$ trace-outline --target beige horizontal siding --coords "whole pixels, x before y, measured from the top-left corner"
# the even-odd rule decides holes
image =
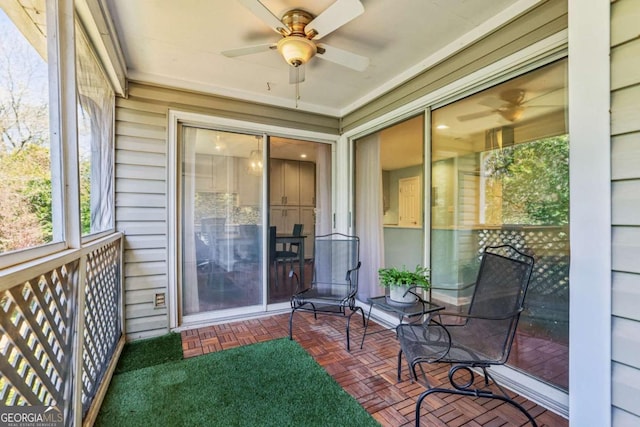
[[[135,276],[127,279],[127,291],[134,290],[155,290],[163,287],[161,286],[166,286],[166,282],[167,278],[166,275],[158,275],[151,277]]]
[[[117,165],[125,164],[137,166],[154,166],[166,168],[166,157],[164,154],[160,154],[119,149],[116,144],[116,153],[115,157]]]
[[[637,101],[640,99],[640,84],[634,86],[612,92],[611,103],[611,125],[612,135],[618,135],[633,132],[638,132],[640,125],[640,102]]]
[[[166,221],[157,221],[153,222],[149,221],[118,221],[116,224],[116,228],[127,236],[144,235],[164,235],[166,231]]]
[[[130,340],[145,338],[156,336],[163,335],[169,332],[168,323],[168,317],[166,313],[145,317],[129,317],[127,314],[126,327],[127,339]]]
[[[117,164],[115,170],[117,178],[128,178],[147,179],[160,180],[164,181],[166,178],[166,171],[164,167],[156,166],[130,165],[131,164]]]
[[[153,301],[155,297],[155,291],[152,289],[145,289],[141,290],[133,290],[127,291],[125,296],[128,303],[132,305],[137,304],[141,304],[148,303],[148,301]]]
[[[166,221],[166,210],[162,208],[142,207],[121,207],[116,209],[116,216],[119,221]]]
[[[640,273],[640,247],[640,227],[614,226],[612,232],[612,267],[614,271],[634,273]],[[639,331],[640,333],[640,324]]]
[[[640,37],[613,49],[611,55],[611,60],[614,65],[611,71],[611,88],[614,90],[637,84],[640,82]],[[640,20],[636,25],[640,26]]]
[[[612,341],[612,422],[615,427],[640,425],[640,127],[640,39],[640,0],[617,0],[611,4],[611,108],[612,226]]]
[[[144,262],[130,262],[125,265],[124,271],[125,277],[132,277],[162,275],[166,276],[167,270],[166,262],[164,260],[152,262],[150,261]]]
[[[638,24],[640,21],[640,7],[638,7],[637,0],[617,0],[612,2],[611,13],[611,45],[616,46],[629,41],[640,37],[640,33],[638,30]]]
[[[137,263],[159,261],[165,261],[167,255],[166,250],[162,249],[138,249],[136,250],[126,250],[124,253],[124,261],[127,263]]]
[[[637,322],[632,320],[617,317],[613,319],[613,327],[614,333],[612,337],[612,359],[617,362],[632,366],[640,366],[640,335],[637,334]]]
[[[168,331],[166,308],[158,310],[153,307],[155,293],[167,293],[167,270],[166,249],[167,245],[166,184],[166,167],[168,107],[128,100],[118,99],[116,105],[116,182],[116,229],[125,234],[124,269],[126,333],[131,338],[164,334]]]
[[[144,236],[137,236],[127,236],[125,240],[124,247],[126,249],[136,250],[137,249],[152,249],[167,248],[167,241],[166,236],[162,235]]]
[[[339,118],[306,112],[296,109],[272,106],[194,92],[134,82],[129,85],[129,99],[140,101],[145,100],[156,105],[163,105],[169,108],[184,111],[193,112],[257,123],[300,129],[337,135],[339,131]]]
[[[121,136],[119,139],[119,149],[133,151],[149,153],[153,153],[166,154],[166,141],[161,139],[153,139],[125,136]]]
[[[620,409],[614,407],[612,414],[612,425],[618,427],[638,427],[638,417],[634,415]]]
[[[632,367],[620,363],[614,362],[612,365],[612,376],[613,380],[612,393],[612,402],[614,406],[619,408],[636,416],[640,416],[640,411],[637,409],[640,408],[640,371]]]
[[[637,213],[640,212],[640,180],[626,180],[612,183],[612,223],[615,225],[633,225],[640,226],[640,215]]]
[[[612,137],[612,178],[616,180],[636,178],[640,178],[640,132],[636,132]]]
[[[147,207],[166,207],[166,196],[163,194],[149,194],[139,195],[132,193],[116,193],[116,206],[119,207],[125,206],[134,207],[144,206]]]
[[[166,185],[165,181],[142,179],[134,179],[118,178],[116,181],[116,187],[120,193],[135,193],[158,194],[166,194]]]
[[[640,321],[640,310],[637,309],[640,307],[640,274],[636,274],[620,272],[614,272],[612,276],[612,312],[614,316],[621,317],[637,321]]]

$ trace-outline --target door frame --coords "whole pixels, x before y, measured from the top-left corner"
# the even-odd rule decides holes
[[[178,179],[179,167],[178,156],[179,126],[185,125],[223,131],[263,135],[266,141],[267,136],[278,136],[336,145],[339,135],[289,128],[178,110],[169,109],[167,160],[166,168],[167,174],[166,191],[167,201],[167,284],[169,328],[176,331],[197,325],[216,322],[228,319],[256,315],[273,310],[279,310],[288,307],[288,303],[269,305],[265,294],[263,304],[190,316],[190,322],[185,324],[181,310],[181,304],[179,252],[180,241],[178,239],[180,226],[179,222],[180,214]],[[268,168],[264,168],[262,195],[262,224],[268,224]],[[263,244],[263,265],[268,266],[268,246]],[[335,168],[332,167],[332,194],[335,193]],[[266,294],[267,278],[266,273],[263,277],[262,289]],[[268,149],[263,151],[263,163],[267,164]],[[263,242],[267,239],[268,227],[263,227]],[[332,146],[332,164],[335,164],[335,151]]]

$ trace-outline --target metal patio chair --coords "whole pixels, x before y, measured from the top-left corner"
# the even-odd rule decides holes
[[[513,400],[488,372],[489,366],[505,364],[511,349],[520,315],[524,308],[524,301],[535,259],[507,245],[486,248],[483,254],[471,303],[466,314],[439,312],[427,317],[423,324],[401,324],[396,328],[400,347],[398,358],[398,381],[401,376],[403,353],[408,363],[412,380],[417,378],[416,367],[420,368],[428,389],[419,395],[416,405],[416,426],[420,426],[420,407],[426,397],[435,393],[443,393],[497,399],[508,403],[524,414],[533,426],[538,426],[532,416],[519,404]],[[421,364],[446,363],[451,364],[448,376],[451,388],[431,387]],[[483,386],[476,389],[475,374],[479,370],[484,377]]]
[[[298,287],[291,299],[291,312],[289,322],[289,338],[292,339],[293,319],[295,312],[300,311],[312,312],[317,320],[317,313],[326,314],[346,316],[346,330],[347,350],[350,350],[350,334],[349,330],[351,317],[357,312],[361,312],[364,328],[365,322],[364,310],[356,305],[355,301],[358,288],[358,271],[361,264],[359,258],[359,238],[338,233],[316,236],[313,263],[313,274],[310,288],[304,289],[304,285],[298,281]]]

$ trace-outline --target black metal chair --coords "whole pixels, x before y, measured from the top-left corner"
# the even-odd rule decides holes
[[[365,322],[364,310],[355,303],[358,286],[358,273],[361,263],[359,259],[359,238],[338,233],[316,236],[313,263],[313,275],[310,288],[306,288],[298,282],[298,287],[291,299],[291,305],[292,309],[289,321],[289,338],[292,339],[293,322],[294,312],[299,311],[312,312],[317,320],[317,313],[340,315],[347,317],[346,330],[347,350],[350,350],[350,334],[349,330],[351,317],[357,312],[361,312],[364,328]]]
[[[303,224],[294,224],[293,230],[292,231],[292,235],[295,236],[301,236],[303,231]],[[296,254],[298,254],[300,244],[298,243],[293,242],[289,244],[289,248],[288,250],[295,253]]]
[[[401,376],[403,353],[408,363],[412,379],[417,379],[416,367],[420,368],[428,389],[419,395],[416,405],[416,426],[420,426],[420,408],[424,399],[431,394],[442,393],[497,399],[508,403],[522,412],[533,426],[537,425],[532,416],[518,403],[513,400],[488,372],[490,366],[504,364],[508,359],[520,315],[524,308],[524,301],[535,259],[507,245],[486,248],[483,254],[471,303],[466,314],[442,312],[427,317],[423,324],[401,324],[396,328],[400,347],[398,358],[398,381]],[[422,366],[423,364],[446,363],[452,364],[448,376],[451,388],[431,387]],[[480,370],[484,376],[484,386],[476,389],[474,372]]]

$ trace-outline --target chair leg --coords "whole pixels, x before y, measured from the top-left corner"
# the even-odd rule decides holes
[[[397,373],[397,381],[400,382],[401,380],[402,362],[402,355],[403,353],[401,348],[398,353]]]
[[[497,399],[513,406],[526,416],[533,427],[538,427],[536,422],[534,419],[523,406],[508,397],[491,393],[478,393],[477,391],[459,390],[440,388],[432,388],[421,393],[416,403],[416,408],[415,415],[416,413],[415,426],[420,427],[420,410],[423,400],[429,395],[435,393],[440,393],[460,395],[464,396],[481,397],[492,399]]]
[[[293,316],[295,312],[295,308],[293,308],[290,315],[289,322],[289,340],[293,340],[292,335],[293,319]]]

